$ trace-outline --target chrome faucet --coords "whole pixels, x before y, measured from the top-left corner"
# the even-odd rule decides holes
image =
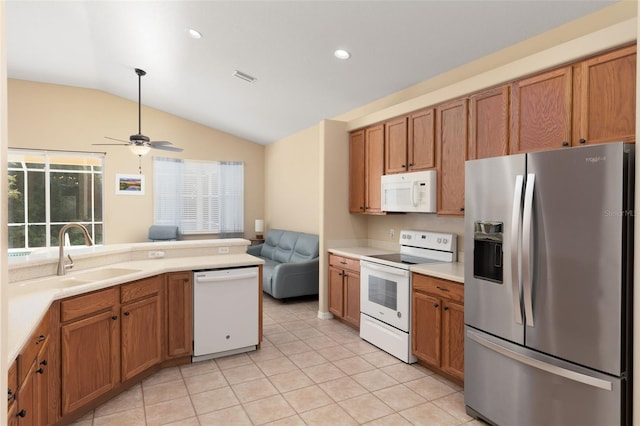
[[[58,264],[57,275],[65,275],[67,269],[73,268],[74,264],[70,254],[67,255],[70,263],[65,263],[64,254],[64,237],[67,230],[73,227],[79,228],[83,232],[85,240],[86,245],[91,247],[94,243],[90,236],[88,231],[84,225],[77,223],[70,223],[61,227],[59,234],[59,260]]]

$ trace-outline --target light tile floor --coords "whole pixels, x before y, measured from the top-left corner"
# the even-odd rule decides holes
[[[264,337],[262,348],[257,351],[162,370],[89,413],[74,424],[83,426],[124,425],[257,425],[268,424],[291,425],[461,425],[485,425],[465,415],[462,389],[421,366],[405,364],[359,338],[356,331],[338,321],[317,319],[318,300],[292,300],[283,302],[264,296]]]

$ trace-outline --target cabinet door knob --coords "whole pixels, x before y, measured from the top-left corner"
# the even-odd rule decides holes
[[[19,411],[16,415],[16,417],[20,417],[23,418],[25,417],[27,413],[25,409],[23,409]]]
[[[34,372],[37,374],[42,374],[44,373],[44,369],[42,368],[40,368]]]
[[[117,320],[118,316],[117,315],[113,315],[112,318],[112,320]]]
[[[12,388],[8,388],[8,400],[10,401],[14,396],[14,394],[12,390],[10,389]]]
[[[435,308],[438,308],[439,306],[438,302],[437,304],[436,302],[434,305]]]
[[[35,343],[36,345],[41,343],[41,342],[45,340],[45,336],[44,335],[40,335],[37,339]]]
[[[444,311],[448,311],[449,308],[448,307],[444,307],[443,309]]]
[[[582,144],[586,144],[586,140],[581,138],[580,140],[579,138],[579,143]]]
[[[46,366],[48,363],[49,362],[45,359],[41,361],[40,364],[41,365]]]
[[[129,313],[131,312],[128,311],[124,312],[125,317],[126,316],[129,316],[131,314]]]
[[[567,147],[569,146],[569,142],[567,141],[563,141],[562,144],[563,147]]]
[[[401,165],[402,168],[406,168],[406,165],[404,164]]]
[[[409,163],[409,165],[411,168],[414,164],[413,163]]]

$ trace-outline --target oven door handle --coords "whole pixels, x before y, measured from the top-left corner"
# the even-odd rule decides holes
[[[397,268],[380,266],[367,262],[361,262],[361,273],[364,268],[380,272],[404,277],[408,276],[408,271],[401,269]]]

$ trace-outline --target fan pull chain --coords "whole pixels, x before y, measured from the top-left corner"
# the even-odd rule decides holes
[[[142,174],[141,161],[142,155],[138,155],[139,159],[139,174],[143,175]]]

